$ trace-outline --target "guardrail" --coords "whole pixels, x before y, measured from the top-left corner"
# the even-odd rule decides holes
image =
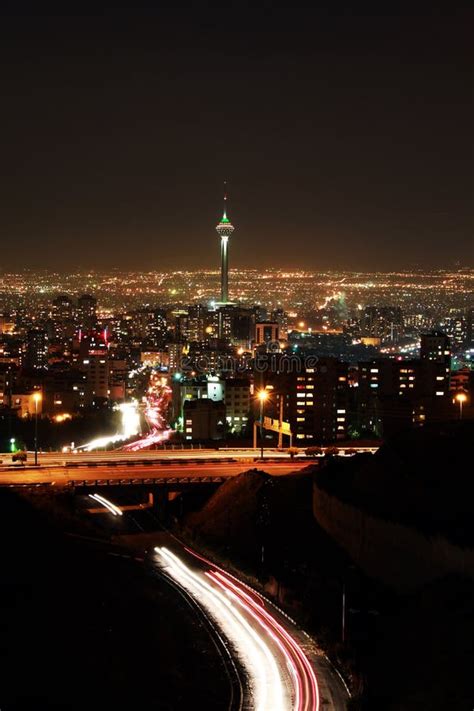
[[[97,479],[71,480],[67,482],[66,486],[73,489],[80,488],[95,488],[105,486],[139,486],[181,484],[210,483],[221,483],[227,480],[228,477],[222,476],[187,476],[183,477],[157,477],[113,479]]]

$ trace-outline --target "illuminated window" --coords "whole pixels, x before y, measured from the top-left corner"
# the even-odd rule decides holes
[[[442,396],[444,395],[444,391],[437,391],[436,394],[436,396]]]

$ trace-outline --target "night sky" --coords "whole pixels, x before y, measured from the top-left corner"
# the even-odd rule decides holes
[[[77,268],[197,268],[218,266],[218,239],[214,229],[221,213],[222,181],[229,180],[231,218],[236,228],[231,244],[231,265],[353,269],[357,270],[473,266],[472,227],[473,166],[472,47],[473,15],[446,2],[443,12],[373,15],[348,10],[334,2],[331,10],[265,9],[216,9],[195,5],[191,11],[112,9],[88,16],[32,14],[25,3],[14,3],[0,15],[1,107],[0,269],[24,267]]]

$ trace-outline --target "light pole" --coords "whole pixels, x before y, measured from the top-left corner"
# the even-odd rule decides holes
[[[263,389],[258,392],[257,396],[259,400],[260,404],[260,421],[259,425],[260,429],[261,453],[261,459],[263,459],[264,440],[263,437],[263,412],[264,404],[268,398],[268,394],[267,390]]]
[[[459,403],[459,419],[462,420],[463,412],[463,405],[467,400],[467,396],[464,392],[460,392],[456,394],[454,399]]]
[[[34,446],[34,452],[35,456],[34,463],[36,467],[38,463],[38,403],[42,401],[42,396],[40,392],[35,392],[33,395],[35,406],[35,423]]]

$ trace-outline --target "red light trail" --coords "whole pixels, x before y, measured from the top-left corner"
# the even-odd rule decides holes
[[[148,449],[169,439],[172,431],[168,426],[166,420],[166,415],[171,395],[171,389],[167,383],[165,377],[154,372],[151,373],[147,394],[144,396],[145,406],[144,415],[150,430],[148,433],[139,439],[124,446],[121,450],[133,452]]]

